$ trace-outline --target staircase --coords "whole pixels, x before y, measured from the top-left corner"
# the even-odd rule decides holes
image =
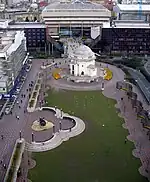
[[[53,43],[53,45],[59,52],[64,53],[64,48],[59,42],[54,39],[49,35],[48,34],[47,41],[50,42],[52,45]]]

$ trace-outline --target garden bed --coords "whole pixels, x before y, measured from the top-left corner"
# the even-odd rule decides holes
[[[33,99],[29,102],[29,106],[30,108],[34,106],[34,104],[35,100]]]
[[[36,84],[35,88],[36,92],[38,90],[40,85],[38,84]]]
[[[34,91],[32,97],[34,100],[37,96],[37,92],[35,91]]]
[[[8,171],[6,173],[5,180],[3,181],[8,182],[14,182],[16,181],[17,175],[20,165],[22,157],[22,156],[24,149],[24,142],[22,141],[17,141],[15,146],[14,149],[12,156],[10,160],[10,163],[8,167]]]

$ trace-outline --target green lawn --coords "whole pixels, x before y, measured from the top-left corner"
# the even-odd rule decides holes
[[[128,134],[127,130],[123,129],[122,126],[123,120],[117,116],[116,110],[114,107],[115,101],[104,97],[99,91],[79,92],[64,91],[62,92],[49,92],[48,105],[53,106],[57,106],[62,109],[66,112],[74,112],[74,115],[78,116],[84,120],[86,124],[86,131],[80,135],[71,139],[52,151],[40,153],[36,153],[32,156],[36,159],[37,164],[36,167],[29,171],[29,175],[30,179],[34,182],[146,182],[147,180],[139,174],[138,169],[140,165],[140,161],[132,156],[131,152],[133,148],[133,144],[128,141],[126,145],[124,142],[125,138]],[[102,125],[106,125],[103,127]]]

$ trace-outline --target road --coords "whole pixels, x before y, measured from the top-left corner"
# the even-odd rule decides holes
[[[36,78],[36,76],[40,69],[40,67],[42,64],[41,60],[33,60],[32,68],[28,74],[21,91],[18,97],[19,104],[21,107],[20,109],[16,103],[12,111],[12,115],[4,115],[4,116],[0,122],[0,135],[3,135],[4,137],[3,141],[0,137],[0,149],[1,147],[0,156],[0,161],[2,160],[5,165],[8,166],[8,165],[13,149],[16,139],[19,138],[19,131],[22,131],[26,124],[27,119],[29,114],[27,113],[24,114],[24,111],[26,108],[29,96],[28,98],[28,94],[27,89],[29,86],[29,82],[30,84],[33,79],[33,82]],[[3,169],[2,165],[0,165],[0,182],[2,182],[6,171],[7,170]],[[21,94],[25,94],[26,97],[22,99],[21,96]],[[15,119],[17,114],[20,118],[19,120]],[[20,102],[21,98],[23,102],[21,104]]]

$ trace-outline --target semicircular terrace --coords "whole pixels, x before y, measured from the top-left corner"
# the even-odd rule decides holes
[[[72,128],[63,130],[62,129],[58,132],[55,133],[52,138],[44,142],[34,142],[30,143],[26,142],[26,150],[33,152],[41,152],[50,150],[55,148],[62,144],[65,141],[69,140],[69,138],[74,137],[82,133],[85,129],[85,124],[80,118],[73,116],[69,115],[68,113],[64,113],[62,110],[50,107],[44,107],[40,108],[37,108],[40,110],[47,109],[51,110],[56,111],[56,116],[60,118],[65,118],[69,119],[74,122],[74,126]]]

